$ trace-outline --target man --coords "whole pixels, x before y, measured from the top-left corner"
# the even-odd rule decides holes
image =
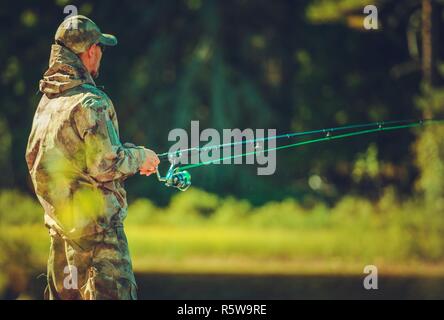
[[[26,152],[26,159],[37,197],[45,210],[45,224],[49,229],[51,241],[45,299],[136,299],[136,286],[123,225],[127,212],[126,193],[123,184],[124,180],[138,171],[146,176],[156,172],[159,159],[153,151],[130,144],[121,144],[116,114],[110,98],[94,84],[93,76],[97,78],[104,47],[117,45],[117,40],[113,35],[103,34],[94,22],[84,16],[73,16],[61,23],[55,35],[55,42],[52,46],[48,69],[40,82],[40,90],[43,94],[36,112]]]

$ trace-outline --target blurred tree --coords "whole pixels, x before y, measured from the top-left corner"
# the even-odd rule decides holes
[[[382,25],[386,32],[397,25],[396,21],[406,17],[408,22],[406,31],[408,48],[410,55],[413,60],[396,64],[392,70],[392,74],[399,78],[421,69],[422,83],[421,97],[417,99],[417,104],[422,111],[424,118],[441,117],[443,100],[442,89],[438,87],[440,80],[440,76],[438,72],[440,28],[442,17],[442,1],[436,0],[411,0],[402,2],[394,1],[376,1],[376,6],[386,15]],[[444,132],[439,126],[432,128],[425,128],[419,135],[415,147],[420,173],[417,186],[426,194],[427,203],[439,205],[439,209],[443,207],[444,184],[443,157],[442,151],[444,146],[440,138]],[[347,21],[347,16],[354,15],[356,11],[360,10],[365,2],[357,0],[351,1],[347,0],[335,1],[324,0],[322,1],[313,1],[308,8],[307,13],[310,19],[316,22],[330,22]],[[421,49],[417,47],[420,39]]]
[[[63,8],[68,2],[77,6],[80,14],[90,15],[104,31],[116,34],[120,45],[105,52],[99,85],[104,84],[117,109],[123,140],[146,145],[159,152],[167,151],[170,144],[167,140],[169,130],[176,127],[189,128],[189,120],[200,120],[202,128],[277,128],[279,132],[313,129],[350,123],[388,119],[418,117],[414,99],[420,92],[421,65],[415,57],[415,47],[421,34],[417,17],[421,6],[420,0],[393,1],[377,1],[382,29],[372,32],[357,28],[356,17],[363,17],[364,0],[250,1],[153,0],[145,4],[139,2],[46,0],[37,2],[0,3],[0,24],[7,32],[0,34],[0,134],[0,169],[3,173],[0,187],[30,190],[23,154],[34,111],[40,97],[37,91],[39,80],[46,68],[50,48],[56,28],[64,17]],[[250,166],[209,166],[192,172],[195,184],[212,192],[249,198],[254,204],[293,195],[302,200],[305,196],[335,199],[338,195],[354,190],[364,194],[387,184],[393,184],[408,194],[417,173],[410,158],[409,142],[413,138],[411,133],[390,134],[390,139],[370,137],[307,147],[278,153],[277,173],[272,176],[256,176],[256,169]],[[359,154],[365,153],[371,142],[375,142],[375,153],[383,165],[380,169],[377,183],[365,185],[353,178],[352,172]],[[131,198],[149,196],[161,203],[166,203],[172,194],[153,179],[139,178],[128,180]],[[316,174],[331,185],[328,194],[310,189],[307,179]],[[416,57],[422,56],[422,49],[416,49]],[[407,30],[411,30],[410,37],[405,37]]]
[[[441,25],[442,9],[442,2],[433,0],[422,0],[422,73],[423,79],[422,94],[418,101],[418,105],[421,109],[425,118],[442,118],[444,114],[444,88],[440,85],[442,77],[438,74],[439,58],[439,30]],[[417,162],[421,170],[417,185],[420,190],[424,192],[428,204],[432,207],[441,211],[444,209],[444,142],[442,138],[444,134],[444,128],[440,127],[434,128],[427,128],[419,134],[418,140],[415,146],[417,157]]]
[[[422,0],[422,66],[423,80],[426,85],[433,86],[437,85],[437,45],[439,26],[440,8],[435,0]]]

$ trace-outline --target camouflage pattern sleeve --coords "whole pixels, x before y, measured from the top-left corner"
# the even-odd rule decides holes
[[[74,121],[78,132],[81,138],[84,142],[84,149],[86,169],[86,173],[99,182],[106,182],[124,179],[136,173],[142,165],[145,160],[145,152],[143,147],[137,147],[129,144],[121,145],[117,131],[113,123],[110,119],[108,108],[109,106],[106,98],[93,95],[86,98],[74,114]]]

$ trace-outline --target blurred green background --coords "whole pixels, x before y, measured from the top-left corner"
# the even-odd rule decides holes
[[[117,35],[120,45],[105,52],[97,85],[103,85],[116,106],[123,140],[146,146],[160,153],[169,150],[168,133],[173,128],[189,129],[191,120],[199,120],[201,128],[277,128],[279,133],[307,130],[380,120],[442,118],[444,112],[443,49],[444,1],[424,0],[307,0],[295,1],[235,0],[119,1],[30,1],[0,2],[0,172],[0,296],[7,298],[40,298],[41,278],[35,277],[45,270],[49,241],[43,222],[43,211],[35,199],[24,159],[24,154],[34,112],[41,95],[37,83],[46,69],[55,30],[64,17],[63,8],[69,4],[77,5],[80,14],[90,16],[105,32]],[[176,297],[275,298],[319,297],[332,298],[362,293],[362,273],[365,265],[374,264],[387,279],[390,289],[386,297],[444,298],[444,126],[434,126],[422,129],[376,134],[277,152],[277,172],[271,176],[256,176],[256,166],[242,165],[208,166],[193,170],[193,185],[185,194],[165,188],[153,177],[133,177],[127,183],[130,205],[126,228],[142,298]],[[191,279],[173,278],[186,274],[212,276],[201,280],[210,287],[218,275],[258,276],[265,289],[258,292],[255,282],[241,281],[237,293],[228,294],[228,289],[205,291]],[[369,3],[378,7],[379,30],[365,30],[363,9]],[[302,281],[296,290],[278,290],[272,274],[289,280],[281,287]],[[198,289],[184,296],[180,286],[184,281]],[[345,279],[355,281],[351,287],[336,285]],[[322,276],[333,276],[332,282],[320,281]],[[401,277],[415,280],[398,283],[394,280]],[[238,283],[237,278],[228,278],[227,283]],[[166,275],[170,281],[155,282]]]

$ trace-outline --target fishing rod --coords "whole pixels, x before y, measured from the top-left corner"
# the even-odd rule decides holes
[[[165,182],[166,187],[173,187],[183,191],[187,190],[191,184],[191,176],[187,170],[211,164],[218,163],[225,160],[234,159],[251,155],[301,146],[319,142],[335,140],[378,132],[389,131],[411,128],[433,124],[440,124],[444,123],[444,119],[425,119],[423,120],[400,120],[384,122],[375,122],[364,124],[351,125],[339,127],[286,134],[258,139],[252,139],[248,142],[254,143],[258,141],[262,141],[274,139],[280,139],[286,137],[292,137],[309,135],[323,133],[325,136],[318,138],[297,142],[263,150],[257,150],[240,154],[224,157],[218,159],[191,164],[179,167],[177,160],[171,160],[171,164],[169,169],[163,178],[157,169],[157,176],[160,182]],[[342,131],[351,129],[361,129],[360,130],[333,135],[334,132]],[[232,146],[240,143],[239,141],[234,143],[217,145],[212,147]],[[190,148],[182,151],[191,151],[197,148]],[[212,150],[207,148],[199,148],[196,150]],[[376,128],[362,129],[375,126]],[[246,140],[242,143],[248,143]]]
[[[408,119],[404,120],[382,121],[359,124],[348,125],[337,127],[328,128],[298,132],[287,133],[269,137],[251,139],[209,146],[203,147],[195,147],[184,149],[174,152],[167,152],[156,155],[162,160],[166,158],[170,159],[173,156],[181,156],[185,153],[196,151],[209,151],[218,149],[222,149],[226,147],[245,144],[261,142],[266,141],[273,140],[277,140],[285,138],[289,139],[290,138],[305,136],[323,133],[324,134],[353,129],[358,129],[371,127],[376,126],[376,127],[399,124],[405,124],[418,122],[419,120]],[[427,119],[422,121],[428,121]]]

